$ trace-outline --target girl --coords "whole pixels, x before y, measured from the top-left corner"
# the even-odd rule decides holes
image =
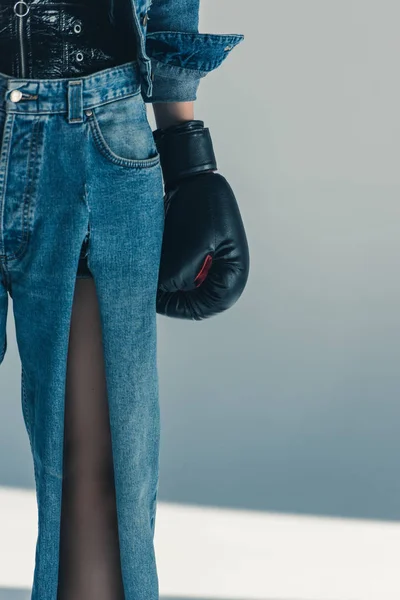
[[[202,319],[226,309],[236,301],[248,280],[248,248],[237,205],[227,182],[217,174],[209,133],[202,121],[195,120],[193,106],[200,78],[218,66],[243,36],[198,33],[199,0],[3,0],[0,9],[0,364],[7,349],[6,326],[8,295],[12,298],[18,348],[21,361],[21,390],[23,415],[32,450],[38,508],[38,532],[32,600],[158,600],[158,584],[153,542],[158,482],[159,416],[156,353],[156,312],[174,317]],[[153,133],[147,120],[146,103],[152,103],[158,130]],[[216,207],[210,222],[210,199]]]

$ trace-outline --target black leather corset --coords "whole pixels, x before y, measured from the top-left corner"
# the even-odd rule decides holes
[[[29,78],[50,78],[73,77],[92,73],[99,70],[136,59],[136,42],[130,0],[71,0],[70,2],[41,0],[0,0],[0,72],[16,77]]]

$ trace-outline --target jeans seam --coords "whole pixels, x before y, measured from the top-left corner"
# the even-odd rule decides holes
[[[21,380],[22,402],[22,406],[26,422],[26,425],[29,437],[31,440],[31,428],[29,424],[29,415],[26,390],[24,380],[24,372],[22,367],[21,376]]]
[[[34,175],[38,151],[38,147],[39,129],[40,121],[36,121],[34,125],[35,129],[31,139],[28,161],[28,175],[26,185],[24,191],[23,211],[22,222],[22,228],[23,236],[19,248],[14,252],[6,256],[8,260],[14,260],[20,258],[27,246],[29,239],[29,226],[26,228],[26,222],[29,215],[29,211],[33,194],[33,189]]]
[[[11,147],[12,133],[14,125],[15,116],[13,115],[11,120],[7,134],[8,135],[7,146],[6,148],[2,149],[0,160],[1,161],[0,166],[3,161],[3,152],[4,154],[4,166],[3,164],[2,169],[4,176],[2,183],[2,187],[0,200],[1,218],[3,221],[3,217],[5,202],[6,191],[8,180],[8,172],[10,152]],[[5,120],[3,132],[3,141],[4,139],[4,133],[6,130],[7,120]]]

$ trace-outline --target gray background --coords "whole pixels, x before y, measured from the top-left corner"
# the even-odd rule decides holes
[[[241,300],[226,313],[200,323],[181,322],[159,317],[159,364],[162,428],[160,500],[300,513],[397,520],[400,516],[399,454],[400,378],[399,191],[400,84],[398,75],[400,6],[396,0],[255,0],[248,2],[202,0],[201,31],[245,33],[245,41],[233,50],[222,66],[202,80],[195,112],[210,127],[221,174],[225,175],[236,192],[249,239],[252,261],[250,279]],[[34,487],[31,457],[20,406],[20,370],[11,311],[8,323],[9,349],[0,374],[0,485]]]

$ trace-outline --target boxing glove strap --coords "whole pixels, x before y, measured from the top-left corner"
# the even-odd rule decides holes
[[[183,178],[206,171],[217,169],[216,161],[209,129],[204,127],[204,122],[200,120],[190,120],[166,128],[153,131],[153,136],[160,156],[160,160],[165,184],[168,186]]]

